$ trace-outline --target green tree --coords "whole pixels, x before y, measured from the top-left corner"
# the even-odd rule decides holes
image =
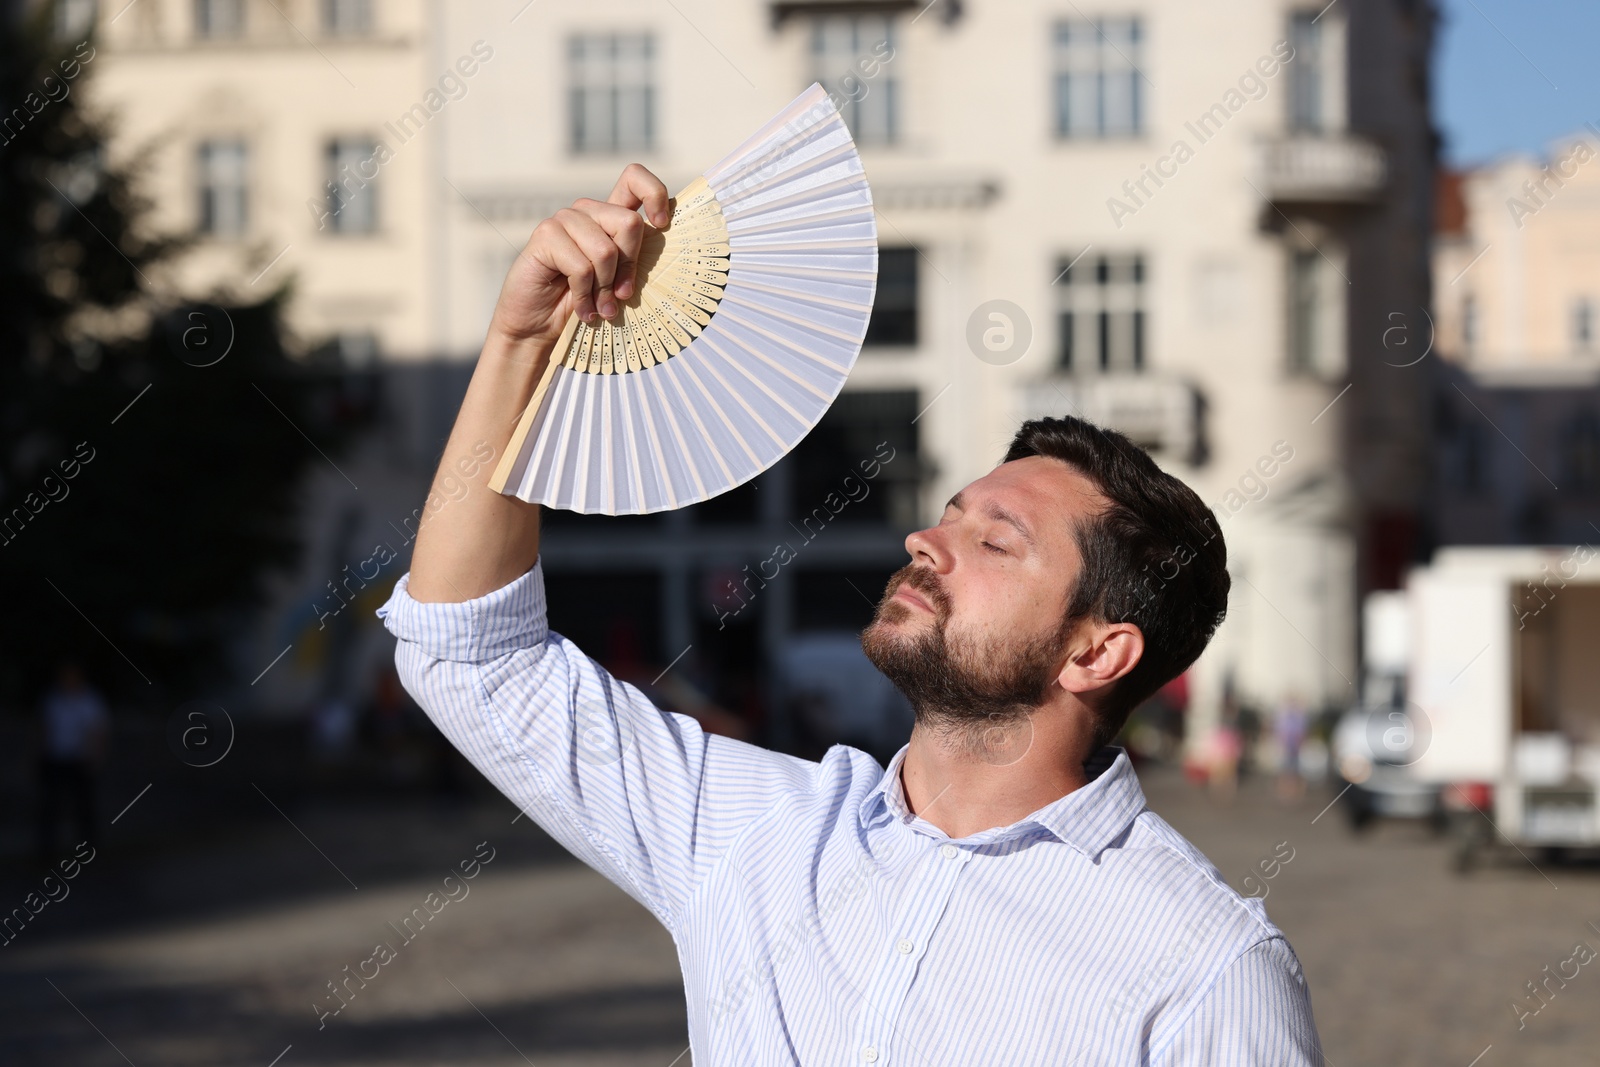
[[[350,422],[341,380],[289,357],[280,323],[287,290],[250,304],[215,295],[208,304],[189,304],[165,287],[163,267],[183,253],[184,239],[151,233],[137,183],[140,166],[108,162],[108,121],[85,107],[83,89],[98,55],[92,41],[62,40],[54,31],[52,4],[0,25],[0,601],[7,611],[6,640],[0,644],[0,703],[27,700],[54,663],[68,657],[86,665],[99,684],[126,698],[164,703],[229,675],[229,649],[261,598],[268,573],[295,560],[299,525],[294,501],[308,465],[331,453]]]

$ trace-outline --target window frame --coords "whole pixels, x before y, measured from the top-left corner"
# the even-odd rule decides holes
[[[1050,33],[1050,89],[1053,138],[1059,142],[1137,140],[1147,133],[1147,101],[1141,82],[1144,77],[1141,64],[1148,44],[1144,18],[1139,13],[1110,16],[1062,18],[1053,21]],[[1091,126],[1079,127],[1072,121],[1075,113],[1073,87],[1079,79],[1092,79],[1094,120]],[[1107,123],[1108,77],[1126,78],[1124,97],[1119,106],[1128,112],[1115,123]],[[1093,33],[1094,62],[1081,70],[1070,61],[1078,44],[1071,38],[1087,29]],[[1128,31],[1114,37],[1107,27]]]
[[[1051,287],[1055,294],[1056,324],[1056,372],[1072,375],[1141,375],[1149,371],[1149,255],[1141,249],[1104,251],[1096,255],[1059,255],[1058,270]]]
[[[360,173],[359,163],[376,159],[379,143],[376,137],[365,134],[332,135],[325,140],[322,156],[325,179],[325,205],[329,235],[345,238],[377,235],[381,230],[381,200],[378,187],[378,172],[369,178]],[[340,168],[350,166],[355,177],[360,180],[360,187],[352,192],[347,201],[340,198],[347,192],[339,179]],[[347,215],[347,210],[357,205],[361,208],[359,214]],[[345,153],[350,146],[358,146],[354,152]]]
[[[222,135],[203,139],[195,146],[197,211],[196,232],[208,238],[220,240],[237,240],[249,235],[251,224],[251,154],[248,139],[237,135]],[[220,170],[228,165],[216,158],[218,149],[236,148],[239,154],[235,163],[239,179],[231,185],[214,181]],[[236,226],[219,226],[218,221],[228,214],[219,210],[222,193],[234,192],[236,203]]]
[[[648,30],[605,30],[568,35],[566,42],[567,149],[570,156],[597,157],[654,153],[658,147],[660,119],[659,94],[659,44],[656,33]],[[588,95],[594,93],[610,93],[607,136],[591,136],[588,131],[589,122],[595,115]],[[623,52],[627,44],[643,45],[640,49],[644,72],[638,84],[624,83],[616,75],[629,58]],[[596,57],[581,52],[603,41],[612,54],[598,58],[607,65],[610,78],[606,84],[590,84],[594,76],[583,64],[596,62]],[[636,106],[635,123],[625,123],[624,110],[631,101]],[[624,96],[628,93],[639,93],[637,98]]]

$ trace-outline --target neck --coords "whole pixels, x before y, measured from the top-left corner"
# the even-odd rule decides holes
[[[955,729],[920,720],[914,728],[900,771],[909,810],[956,839],[986,830],[1010,825],[1089,782],[1082,765],[1089,757],[1091,710],[1074,699],[1049,702],[1015,721],[994,727],[984,724]]]

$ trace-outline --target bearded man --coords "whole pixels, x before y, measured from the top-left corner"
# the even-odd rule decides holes
[[[864,752],[838,745],[814,763],[703,732],[692,718],[663,713],[547,627],[537,507],[487,489],[481,442],[501,453],[569,314],[611,318],[632,294],[644,222],[666,225],[669,199],[662,183],[637,164],[625,170],[607,203],[583,200],[540,225],[510,271],[438,476],[478,469],[474,490],[430,515],[418,535],[411,569],[383,610],[404,684],[456,746],[503,792],[565,846],[648,908],[671,933],[681,954],[694,1063],[715,1065],[1230,1064],[1322,1064],[1308,993],[1297,959],[1258,901],[1241,899],[1197,850],[1148,809],[1125,752],[1109,746],[1133,708],[1194,662],[1223,617],[1229,585],[1222,539],[1204,503],[1123,437],[1071,418],[1025,423],[999,466],[951,498],[937,524],[907,537],[910,563],[892,577],[862,642],[869,657],[911,700],[917,717],[909,743],[883,769]]]

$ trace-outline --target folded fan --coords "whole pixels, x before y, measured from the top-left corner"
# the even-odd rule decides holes
[[[814,84],[735,151],[679,193],[667,228],[648,229],[637,270],[637,290],[615,321],[569,322],[490,482],[497,491],[552,507],[587,513],[638,514],[678,508],[710,498],[748,481],[780,459],[810,431],[837,396],[861,349],[877,281],[877,240],[870,190],[849,131],[821,86]]]

